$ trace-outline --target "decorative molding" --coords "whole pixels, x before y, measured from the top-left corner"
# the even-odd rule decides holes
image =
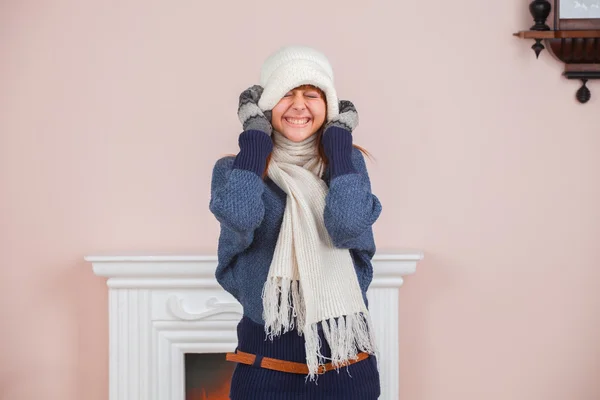
[[[242,307],[233,296],[222,289],[214,277],[217,260],[216,256],[89,256],[84,259],[91,263],[95,274],[107,278],[109,293],[109,400],[185,400],[184,354],[189,353],[222,353],[233,351],[237,344],[237,325],[241,317]],[[399,387],[398,320],[398,295],[404,276],[415,272],[417,262],[424,258],[422,253],[408,251],[395,254],[378,254],[373,258],[374,278],[367,294],[375,328],[375,334],[381,353],[379,360],[383,400],[398,400]]]
[[[231,312],[239,314],[240,319],[243,313],[243,308],[239,302],[221,302],[215,297],[210,297],[206,302],[207,310],[200,313],[190,313],[184,310],[182,304],[183,300],[174,294],[169,297],[167,301],[167,309],[176,318],[189,321],[200,320],[216,314]]]
[[[213,276],[218,260],[216,256],[191,255],[167,256],[85,256],[85,260],[92,263],[93,270],[96,275],[108,278],[108,286],[112,288],[196,288],[217,289],[221,288]],[[377,254],[373,257],[374,275],[371,287],[396,287],[402,284],[402,277],[416,272],[416,265],[423,257],[423,253],[416,251],[406,251],[392,254]]]

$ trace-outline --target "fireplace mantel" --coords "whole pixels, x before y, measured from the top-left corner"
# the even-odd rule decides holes
[[[220,287],[214,275],[217,264],[217,256],[188,255],[162,255],[158,256],[88,256],[84,259],[91,263],[95,274],[107,278],[109,293],[109,400],[185,400],[184,353],[221,353],[233,351],[237,344],[236,327],[242,314],[242,308],[235,298]],[[374,277],[367,295],[381,355],[379,359],[383,400],[397,400],[399,391],[398,342],[398,291],[403,282],[403,276],[416,272],[416,264],[424,257],[421,252],[406,251],[392,254],[376,254],[373,259]]]

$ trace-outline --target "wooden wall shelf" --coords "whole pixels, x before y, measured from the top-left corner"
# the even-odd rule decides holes
[[[525,39],[550,39],[573,38],[600,38],[600,30],[561,30],[539,31],[530,30],[526,31],[520,31],[512,35]]]
[[[581,104],[590,101],[591,93],[587,85],[588,80],[600,79],[600,18],[563,18],[560,14],[560,6],[561,0],[553,0],[554,7],[546,0],[533,0],[528,7],[535,23],[530,29],[513,33],[517,38],[535,40],[532,46],[537,58],[546,47],[553,57],[565,64],[563,75],[568,79],[576,79],[581,80],[582,84],[576,94],[577,99]],[[553,24],[552,28],[545,23],[549,16],[552,16]]]

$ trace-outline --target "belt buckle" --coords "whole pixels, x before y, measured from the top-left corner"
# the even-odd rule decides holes
[[[326,365],[322,364],[324,365],[319,365],[317,372],[317,374],[321,375],[327,372]]]

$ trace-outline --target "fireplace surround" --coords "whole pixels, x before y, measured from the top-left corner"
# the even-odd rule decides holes
[[[189,255],[162,255],[158,256],[88,256],[84,259],[91,264],[95,275],[106,278],[109,292],[109,400],[185,400],[185,382],[184,357],[186,353],[221,353],[233,351],[237,345],[236,328],[242,314],[242,307],[234,297],[220,287],[214,276],[217,263],[217,256]],[[416,271],[416,264],[424,257],[421,252],[406,251],[392,254],[376,254],[373,259],[374,277],[367,293],[377,341],[381,352],[379,360],[383,400],[398,400],[399,386],[399,333],[398,306],[399,290],[403,282],[403,277]]]

